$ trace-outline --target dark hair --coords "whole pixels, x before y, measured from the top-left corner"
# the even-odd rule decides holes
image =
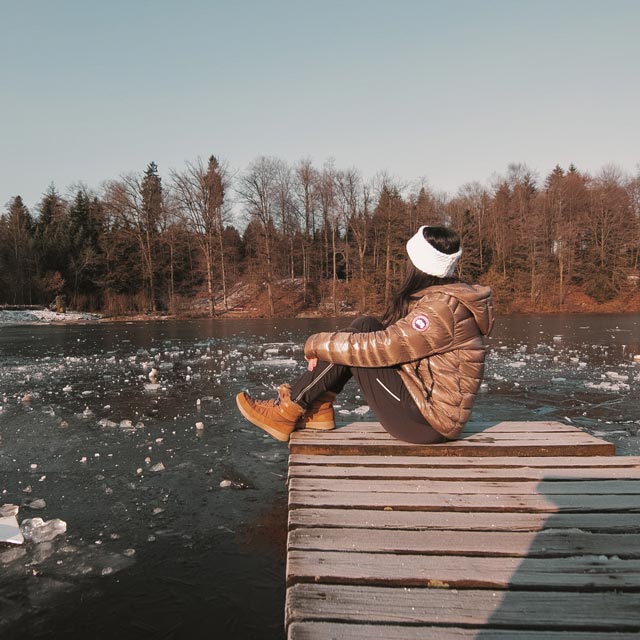
[[[410,303],[415,293],[429,287],[454,283],[459,281],[457,277],[440,277],[427,274],[419,270],[408,260],[408,271],[403,285],[395,294],[383,317],[382,323],[387,327],[407,315]],[[456,232],[445,227],[425,227],[422,232],[426,240],[441,253],[450,254],[456,253],[460,247],[460,237]]]

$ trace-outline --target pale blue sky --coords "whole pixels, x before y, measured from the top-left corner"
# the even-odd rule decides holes
[[[92,188],[124,172],[142,170],[153,159],[164,177],[169,169],[214,153],[240,172],[258,155],[274,155],[291,162],[308,156],[319,165],[332,156],[338,167],[357,166],[368,177],[383,169],[408,181],[425,175],[432,188],[451,192],[468,180],[486,181],[494,172],[504,172],[509,162],[524,162],[544,176],[557,163],[594,171],[610,162],[634,173],[640,160],[640,73],[640,0],[507,0],[341,0],[235,0],[108,0],[0,0],[0,206],[19,193],[32,208],[52,180],[63,194],[71,183],[82,181]]]

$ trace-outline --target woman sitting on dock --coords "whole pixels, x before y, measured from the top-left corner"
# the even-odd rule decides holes
[[[349,379],[354,376],[368,405],[386,430],[394,437],[410,443],[430,444],[456,438],[469,418],[482,379],[486,347],[485,336],[489,336],[493,323],[493,307],[490,288],[460,282],[454,275],[461,252],[459,235],[448,228],[423,226],[406,244],[409,266],[405,282],[387,310],[382,322],[368,316],[358,318],[344,331],[313,334],[307,339],[304,350],[308,370],[291,385],[284,384],[279,387],[277,400],[257,401],[243,391],[236,398],[239,409],[245,418],[277,439],[286,442],[295,428],[330,429],[335,427],[332,402]]]

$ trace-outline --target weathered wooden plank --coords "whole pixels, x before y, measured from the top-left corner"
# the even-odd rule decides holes
[[[640,560],[627,560],[603,556],[578,556],[570,558],[551,558],[481,557],[404,555],[377,553],[322,552],[290,550],[287,557],[287,584],[306,582],[362,585],[369,584],[393,586],[477,588],[531,588],[568,590],[589,589],[640,590]]]
[[[492,422],[477,422],[467,423],[463,430],[463,436],[471,433],[488,432],[507,432],[511,431],[516,432],[541,432],[545,431],[554,432],[585,431],[585,430],[575,425],[571,425],[556,421],[503,421],[498,423]],[[382,428],[381,424],[380,426],[375,428]]]
[[[295,622],[289,627],[288,640],[372,640],[372,638],[382,638],[386,640],[638,640],[638,634],[634,632],[625,633],[605,630],[594,632],[576,631],[546,631],[498,630],[489,628],[475,629],[434,626],[415,626],[354,624],[327,622]]]
[[[480,556],[557,557],[573,555],[604,555],[613,553],[620,558],[640,558],[640,546],[637,533],[627,534],[601,534],[577,531],[534,531],[530,532],[476,531],[404,531],[381,529],[364,530],[357,528],[299,528],[289,531],[287,549],[305,550],[350,551],[356,553],[381,553]]]
[[[584,432],[573,431],[569,432],[483,432],[469,435],[453,442],[461,443],[504,443],[511,442],[525,444],[531,442],[540,443],[547,442],[551,444],[558,443],[562,444],[569,443],[600,443],[605,442],[601,438],[597,438]],[[318,440],[325,442],[352,442],[364,440],[374,443],[396,440],[386,432],[346,432],[342,428],[337,430],[320,433],[316,430],[303,430],[294,434],[296,442],[314,442]]]
[[[455,492],[460,495],[482,493],[520,495],[536,494],[551,495],[569,495],[573,494],[586,495],[640,495],[640,478],[633,480],[607,480],[583,481],[559,480],[549,481],[477,480],[469,482],[465,481],[405,479],[304,478],[294,477],[289,480],[289,489],[300,491],[346,491],[355,493],[364,492],[424,493],[422,494]],[[637,501],[637,508],[640,508],[640,496]]]
[[[549,444],[545,442],[539,444],[521,443],[516,442],[508,443],[458,441],[433,445],[421,445],[402,442],[398,440],[371,441],[366,439],[343,441],[319,438],[305,440],[300,438],[294,433],[289,444],[290,453],[297,454],[333,455],[339,454],[352,456],[361,455],[384,456],[394,455],[429,456],[502,456],[611,456],[615,451],[614,444],[603,442],[569,443],[571,442]]]
[[[289,490],[289,507],[316,507],[384,509],[388,508],[406,510],[430,510],[481,511],[560,512],[605,512],[640,511],[637,495],[622,496],[610,495],[519,495],[497,494],[484,495],[445,493],[440,494],[377,492],[356,492],[303,491]]]
[[[545,431],[552,432],[584,432],[584,430],[574,425],[570,425],[556,421],[507,421],[495,422],[480,421],[467,423],[464,428],[464,433],[477,433],[485,431],[498,432],[541,432]],[[368,433],[381,432],[385,431],[380,422],[374,421],[353,421],[337,429],[342,432],[364,432]]]
[[[289,512],[289,527],[334,527],[341,528],[414,530],[423,531],[432,529],[437,530],[502,531],[540,531],[549,527],[556,529],[578,529],[595,532],[640,533],[640,513],[555,513],[551,515],[547,513],[522,513],[506,512],[498,513],[439,511],[396,511],[332,508],[291,508]]]
[[[615,450],[613,445],[576,428],[551,422],[543,422],[533,426],[527,431],[528,423],[501,423],[470,434],[459,440],[435,445],[417,445],[403,442],[392,437],[377,423],[354,423],[333,431],[320,433],[313,430],[303,430],[293,433],[290,442],[290,449],[293,454],[317,454],[328,455],[338,453],[344,455],[429,455],[446,456],[461,455],[466,456],[489,455],[535,455],[539,456],[556,455],[611,455]]]
[[[437,467],[385,466],[334,466],[318,464],[308,465],[294,464],[289,467],[289,478],[340,478],[380,480],[402,479],[464,481],[487,480],[530,480],[550,482],[551,481],[572,479],[577,481],[627,479],[640,479],[640,467],[626,467],[568,468],[558,469],[521,467],[499,468],[474,466],[464,467]]]
[[[437,467],[454,468],[476,467],[487,468],[523,468],[536,467],[553,469],[586,468],[607,468],[626,467],[640,470],[640,456],[600,456],[588,457],[562,456],[558,457],[550,456],[541,457],[511,456],[502,457],[494,456],[479,461],[477,457],[451,456],[370,456],[291,454],[289,458],[289,466],[310,465],[345,466],[391,467],[405,466],[414,468],[433,468]]]
[[[288,622],[331,620],[335,621],[386,624],[473,626],[489,625],[495,628],[576,630],[629,631],[640,629],[640,593],[598,593],[551,591],[508,592],[491,590],[467,590],[334,585],[296,584],[288,589],[286,601],[286,615]]]

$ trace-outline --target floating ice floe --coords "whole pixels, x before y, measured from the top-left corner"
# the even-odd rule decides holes
[[[363,415],[367,413],[370,409],[368,405],[363,405],[353,410],[353,413],[357,415]]]
[[[298,366],[299,362],[292,358],[272,358],[264,360],[257,362],[262,366],[290,366]]]
[[[46,503],[45,499],[37,498],[25,504],[26,507],[30,509],[37,510],[38,510],[46,508]]]
[[[629,390],[629,384],[621,382],[613,383],[609,381],[603,381],[599,383],[587,382],[584,383],[586,387],[599,390],[616,392]]]
[[[366,414],[369,410],[369,406],[364,405],[352,410],[346,409],[339,409],[338,413],[345,415],[354,414],[358,415],[362,415]]]
[[[614,371],[608,371],[604,373],[607,377],[613,380],[620,381],[627,381],[628,379],[628,375],[619,373]]]

